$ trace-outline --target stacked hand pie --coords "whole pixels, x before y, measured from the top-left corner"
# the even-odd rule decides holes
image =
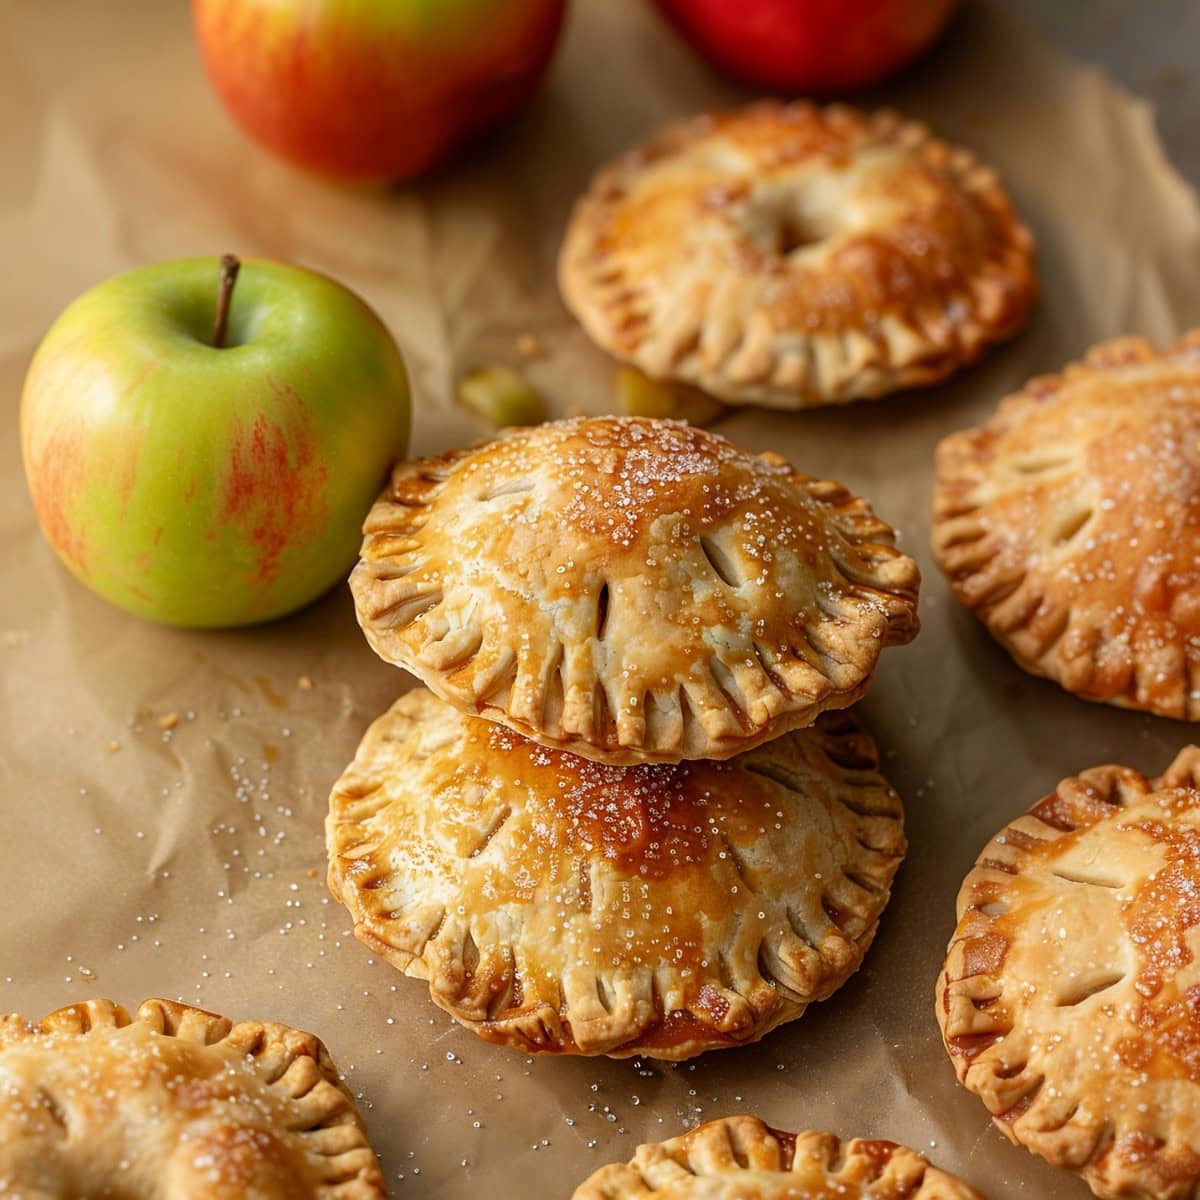
[[[844,709],[865,693],[881,650],[915,635],[918,570],[869,506],[839,485],[803,476],[775,454],[751,455],[714,435],[673,421],[575,419],[508,434],[485,446],[399,466],[367,521],[361,560],[351,580],[360,622],[375,651],[423,681],[374,724],[333,792],[327,828],[331,890],[353,913],[358,937],[406,973],[428,980],[434,1001],[485,1038],[525,1050],[677,1058],[753,1040],[833,992],[857,967],[873,936],[904,846],[900,802],[882,777],[872,740]]]

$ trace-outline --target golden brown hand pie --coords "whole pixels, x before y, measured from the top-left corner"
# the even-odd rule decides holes
[[[1179,718],[1200,719],[1200,335],[1197,331],[1161,353],[1142,338],[1125,337],[1104,343],[1056,376],[1039,377],[1005,400],[987,425],[950,435],[938,447],[933,537],[934,554],[959,599],[976,612],[1022,667],[1086,698]]]
[[[960,1080],[981,1098],[1004,1133],[1054,1164],[1080,1173],[1100,1197],[1182,1200],[1200,1187],[1200,966],[1194,958],[1200,943],[1200,748],[1188,747],[1158,780],[1117,765],[1095,768],[1072,778],[991,841],[968,876],[957,899],[959,921],[937,989],[937,1016]]]
[[[642,1145],[630,1163],[603,1167],[577,1189],[572,1200],[983,1200],[979,1193],[965,1183],[934,1168],[919,1154],[889,1141],[857,1139],[842,1143],[834,1134],[813,1132],[794,1134],[774,1130],[755,1117],[739,1116],[710,1122],[666,1142]]]
[[[775,454],[748,454],[716,435],[677,422],[630,418],[571,420],[513,433],[485,446],[399,466],[366,522],[362,558],[351,578],[359,619],[372,646],[385,660],[404,666],[455,707],[499,721],[544,744],[613,763],[728,757],[792,728],[809,724],[821,710],[849,706],[865,691],[882,647],[908,642],[916,632],[917,566],[894,547],[894,531],[840,485],[802,476]]]
[[[237,1024],[199,1009],[165,1000],[146,1000],[133,1017],[110,1001],[96,1000],[57,1010],[35,1025],[16,1015],[0,1017],[0,1194],[19,1200],[66,1200],[100,1196],[137,1200],[385,1200],[382,1175],[352,1101],[323,1045],[313,1036],[282,1025],[258,1022]]]
[[[561,252],[558,275],[564,300],[598,345],[651,375],[688,381],[727,401],[793,409],[876,396],[940,380],[1022,326],[1037,290],[1032,239],[992,172],[967,151],[934,139],[924,127],[886,112],[867,115],[839,106],[763,103],[728,115],[706,115],[669,126],[649,143],[628,152],[600,171],[575,209]]]
[[[839,712],[730,761],[618,767],[547,749],[498,725],[462,714],[421,688],[403,697],[369,729],[354,761],[334,788],[327,827],[330,890],[351,910],[358,938],[409,975],[428,980],[433,1001],[485,1039],[529,1051],[684,1059],[703,1050],[752,1042],[834,991],[856,969],[872,939],[905,844],[900,801],[879,773],[874,745],[850,716]]]

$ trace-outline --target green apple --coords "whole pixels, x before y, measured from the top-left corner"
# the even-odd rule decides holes
[[[269,620],[304,606],[345,576],[356,555],[363,520],[391,464],[407,452],[410,412],[406,369],[394,341],[373,311],[353,293],[323,275],[276,262],[248,260],[241,269],[228,257],[180,260],[136,269],[97,285],[70,305],[42,340],[29,369],[21,401],[21,444],[29,488],[42,529],[59,558],[87,587],[139,616],[186,627],[225,627]]]

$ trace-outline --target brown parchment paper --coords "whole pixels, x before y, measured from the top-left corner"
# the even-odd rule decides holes
[[[970,3],[938,52],[874,99],[900,106],[996,162],[1039,236],[1044,297],[1026,335],[943,388],[843,410],[792,416],[741,411],[720,425],[736,441],[781,450],[806,470],[841,479],[873,499],[925,565],[924,632],[913,647],[888,654],[864,709],[908,809],[911,851],[865,969],[834,998],[758,1045],[674,1067],[602,1060],[531,1060],[479,1042],[430,1005],[425,987],[372,960],[325,891],[322,827],[327,793],[368,722],[408,683],[365,647],[344,587],[298,617],[261,629],[202,636],[143,625],[93,598],[57,567],[37,532],[20,471],[15,424],[21,378],[37,338],[74,294],[109,274],[150,260],[226,250],[291,259],[328,271],[362,293],[393,328],[409,360],[416,396],[414,450],[428,453],[486,432],[451,402],[451,379],[469,366],[515,358],[514,336],[533,330],[549,350],[529,371],[557,408],[606,409],[613,368],[568,319],[555,296],[552,261],[571,200],[597,164],[668,118],[747,96],[714,79],[638,0],[576,0],[565,43],[541,99],[468,162],[419,187],[362,195],[303,177],[253,149],[216,105],[193,52],[185,4],[143,0],[5,0],[0,7],[0,972],[0,1008],[34,1015],[96,993],[131,1003],[162,993],[240,1017],[278,1018],[321,1034],[358,1095],[396,1197],[564,1197],[597,1166],[706,1118],[752,1110],[776,1125],[905,1140],[995,1196],[1083,1197],[1087,1189],[1008,1144],[956,1082],[939,1042],[931,999],[961,877],[988,836],[1068,773],[1107,760],[1158,771],[1193,734],[1188,726],[1082,703],[1021,673],[949,596],[927,553],[932,448],[940,434],[980,418],[1029,374],[1054,368],[1095,340],[1129,330],[1167,339],[1200,317],[1200,218],[1194,198],[1163,160],[1146,106],[1118,93],[1093,71],[1062,62],[1004,15],[1002,3]]]

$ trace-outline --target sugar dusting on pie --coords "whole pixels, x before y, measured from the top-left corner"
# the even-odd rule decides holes
[[[958,924],[937,989],[937,1016],[960,1080],[981,1098],[1007,1136],[1061,1167],[1078,1171],[1105,1200],[1135,1196],[1158,1200],[1192,1195],[1200,1185],[1200,817],[1200,748],[1187,747],[1158,780],[1117,765],[1095,768],[1069,780],[990,841],[964,883],[958,899]]]
[[[986,425],[947,436],[938,448],[933,540],[934,554],[959,599],[976,612],[1021,666],[1083,697],[1178,718],[1200,719],[1200,333],[1192,333],[1162,352],[1142,338],[1124,337],[1099,345],[1060,374],[1036,378],[1004,402]]]
[[[1033,240],[990,167],[891,112],[866,114],[841,106],[768,102],[727,114],[708,114],[675,124],[600,170],[575,210],[560,254],[559,279],[565,301],[598,345],[652,375],[694,383],[726,401],[792,409],[854,400],[938,381],[1022,327],[1037,291]]]
[[[334,788],[327,828],[331,891],[351,910],[358,938],[407,974],[428,980],[433,1000],[485,1039],[528,1051],[685,1058],[705,1050],[752,1042],[834,991],[857,968],[872,939],[905,845],[900,801],[879,773],[874,744],[848,713],[825,714],[815,724],[728,761],[614,766],[549,749],[489,722],[461,714],[422,688],[406,695],[370,728],[354,761]]]
[[[918,568],[895,547],[895,532],[843,486],[802,475],[776,454],[749,454],[714,434],[678,422],[630,418],[575,419],[511,433],[488,445],[399,466],[366,522],[361,560],[351,578],[360,624],[379,655],[412,671],[434,691],[464,711],[481,713],[547,745],[614,763],[728,757],[790,729],[809,724],[821,710],[849,706],[866,690],[881,649],[909,641],[917,629]]]
[[[133,1016],[109,1001],[97,1000],[60,1009],[35,1024],[15,1015],[0,1018],[0,1195],[29,1200],[82,1196],[150,1200],[166,1197],[228,1200],[385,1200],[384,1180],[353,1103],[323,1045],[313,1036],[279,1024],[252,1022],[237,1024],[199,1009],[165,1000],[146,1000]]]
[[[755,1117],[737,1116],[710,1122],[670,1140],[640,1146],[629,1164],[611,1164],[600,1169],[576,1190],[574,1200],[819,1200],[983,1200],[973,1187],[933,1167],[918,1153],[889,1141],[870,1139],[842,1141],[833,1134],[820,1132],[788,1133],[771,1128]]]

